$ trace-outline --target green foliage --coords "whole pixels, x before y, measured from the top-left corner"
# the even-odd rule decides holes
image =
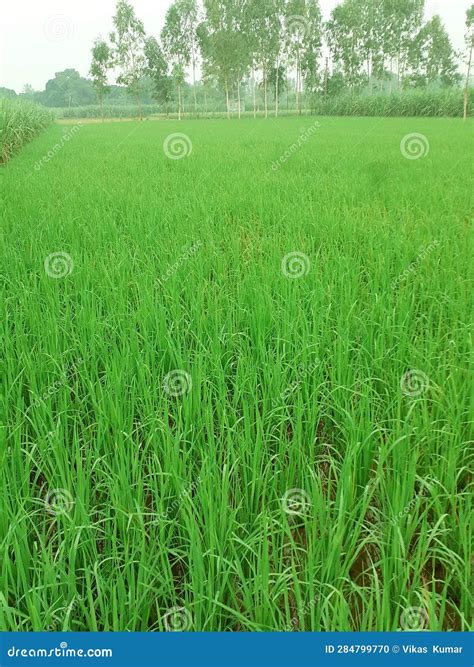
[[[463,93],[461,89],[431,90],[420,89],[400,93],[356,96],[348,94],[332,98],[325,98],[319,95],[314,97],[311,104],[312,112],[317,115],[340,116],[391,116],[402,117],[406,116],[463,117]],[[474,90],[470,91],[471,102],[474,102]]]
[[[472,217],[472,124],[450,119],[352,119],[271,118],[266,122],[163,122],[87,124],[38,172],[31,166],[62,139],[65,128],[55,124],[22,152],[2,174],[2,279],[0,283],[2,360],[0,463],[0,621],[3,631],[164,631],[164,615],[173,607],[185,607],[196,631],[291,631],[398,630],[406,607],[426,609],[426,630],[468,630],[471,624],[470,564],[472,400],[469,367],[472,297],[467,278],[473,270],[469,223]],[[431,150],[422,160],[406,160],[399,142],[413,131],[426,136]],[[185,133],[193,143],[192,153],[180,160],[168,160],[162,146],[171,133]],[[282,258],[296,250],[307,256],[307,272],[292,280],[282,271]],[[56,279],[45,272],[45,259],[57,251],[70,255],[70,274]],[[168,374],[178,368],[190,375],[189,391],[175,397],[166,391]],[[429,379],[416,396],[406,395],[400,385],[415,368]],[[317,128],[276,172],[271,167],[305,129]],[[287,514],[283,500],[292,488],[308,500]],[[55,489],[58,504],[47,503]]]
[[[53,118],[52,113],[48,110],[38,105],[24,100],[8,99],[0,99],[0,163],[6,163],[22,146],[30,141],[43,131],[52,122]]]

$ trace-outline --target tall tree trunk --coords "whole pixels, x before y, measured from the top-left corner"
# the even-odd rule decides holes
[[[205,114],[207,117],[207,93],[205,85],[204,87],[204,100]]]
[[[324,97],[327,98],[328,92],[328,73],[329,67],[328,63],[330,59],[326,58],[325,65],[324,85]]]
[[[300,89],[300,75],[301,77],[300,68],[300,58],[299,47],[297,51],[296,75],[296,105],[297,113],[301,116],[301,110]]]
[[[192,50],[192,57],[193,79],[193,89],[194,103],[194,107],[195,117],[197,117],[198,113],[197,101],[196,84],[196,61],[194,44],[194,40],[193,39]]]
[[[253,68],[253,114],[254,120],[256,117],[256,70],[257,69]]]
[[[279,61],[277,60],[276,76],[275,89],[275,117],[278,117],[279,107]]]
[[[230,108],[229,91],[227,79],[226,78],[225,85],[226,96],[227,112],[227,117],[230,121]]]
[[[136,93],[136,100],[138,108],[139,116],[139,120],[142,121],[142,108],[140,95],[140,91],[138,90]]]
[[[268,108],[267,87],[267,78],[266,67],[264,64],[262,68],[263,73],[264,93],[264,108],[265,118],[268,118]]]
[[[472,62],[472,56],[474,44],[474,37],[472,37],[471,40],[470,52],[468,64],[468,68],[466,77],[466,81],[464,93],[464,103],[463,118],[465,122],[467,120],[468,112],[468,102],[469,90],[470,74]]]
[[[101,117],[103,123],[104,121],[104,117],[103,100],[103,94],[101,94],[100,97],[100,101]]]
[[[241,119],[241,85],[240,76],[238,82],[237,86],[238,106],[238,118]]]
[[[181,118],[181,84],[178,84],[178,119],[180,122]]]

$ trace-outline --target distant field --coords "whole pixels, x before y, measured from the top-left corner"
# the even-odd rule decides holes
[[[53,125],[0,170],[2,185],[2,409],[5,426],[0,432],[0,627],[12,630],[321,630],[470,629],[470,501],[468,448],[473,399],[469,375],[472,244],[472,122],[443,119],[317,118],[230,121]]]

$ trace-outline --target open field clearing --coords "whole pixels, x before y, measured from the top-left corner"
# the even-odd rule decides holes
[[[293,118],[271,120],[53,125],[2,168],[2,422],[0,449],[0,625],[8,630],[468,630],[470,625],[470,482],[468,452],[474,401],[469,373],[472,255],[472,123],[455,119]]]

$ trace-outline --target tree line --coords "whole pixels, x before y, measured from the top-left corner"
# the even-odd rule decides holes
[[[425,0],[342,0],[333,10],[327,22],[323,20],[318,0],[175,0],[167,10],[163,28],[159,36],[149,35],[129,0],[118,0],[108,38],[99,37],[93,44],[89,79],[82,78],[76,70],[66,70],[47,83],[43,96],[49,102],[62,96],[66,101],[90,104],[94,94],[102,109],[105,101],[123,100],[125,91],[134,98],[139,111],[144,102],[154,101],[168,112],[172,108],[180,119],[186,110],[198,114],[198,108],[224,99],[228,117],[234,110],[240,116],[244,103],[268,116],[270,109],[278,116],[282,96],[286,96],[287,108],[291,96],[293,107],[301,114],[303,100],[364,92],[370,94],[424,88],[445,88],[459,85],[461,80],[458,64],[460,57],[468,63],[465,85],[467,99],[473,48],[474,4],[466,12],[466,54],[456,53],[440,17],[436,15],[428,21],[424,20]]]

